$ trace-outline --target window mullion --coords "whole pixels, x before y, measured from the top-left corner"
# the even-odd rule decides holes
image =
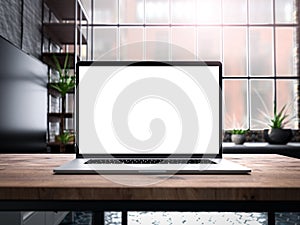
[[[247,0],[247,22],[246,39],[246,60],[246,76],[248,77],[247,82],[247,91],[246,89],[247,95],[247,121],[248,119],[247,123],[249,130],[251,127],[251,101],[250,84],[250,47],[249,40],[250,36],[249,25],[249,16],[250,18],[249,11],[249,0]]]
[[[276,20],[275,9],[276,5],[275,0],[273,0],[273,31],[273,59],[274,67],[273,65],[274,81],[274,96],[273,102],[275,103],[277,100],[277,84],[276,79],[277,75],[277,71],[276,66],[277,68],[276,49],[276,31],[275,26]]]

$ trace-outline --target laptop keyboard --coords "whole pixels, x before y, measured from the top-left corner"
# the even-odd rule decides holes
[[[87,164],[216,164],[216,163],[208,159],[191,159],[187,160],[181,159],[91,159],[84,163]]]

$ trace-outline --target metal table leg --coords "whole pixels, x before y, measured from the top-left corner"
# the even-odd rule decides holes
[[[104,211],[95,211],[97,212],[93,212],[92,217],[92,225],[105,225]]]
[[[268,225],[275,225],[275,212],[272,211],[271,213],[269,210],[268,215]]]
[[[128,211],[122,211],[122,225],[127,225],[128,221]]]

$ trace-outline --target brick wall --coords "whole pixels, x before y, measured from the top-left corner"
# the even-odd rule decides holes
[[[42,26],[42,0],[0,0],[0,35],[11,42],[17,47],[27,53],[39,59],[41,54],[42,36],[41,30]]]

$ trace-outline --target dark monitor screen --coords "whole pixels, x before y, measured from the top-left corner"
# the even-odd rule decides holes
[[[38,60],[28,55],[14,46],[6,40],[0,37],[0,152],[41,152],[46,150],[47,107],[47,66],[42,63]]]

